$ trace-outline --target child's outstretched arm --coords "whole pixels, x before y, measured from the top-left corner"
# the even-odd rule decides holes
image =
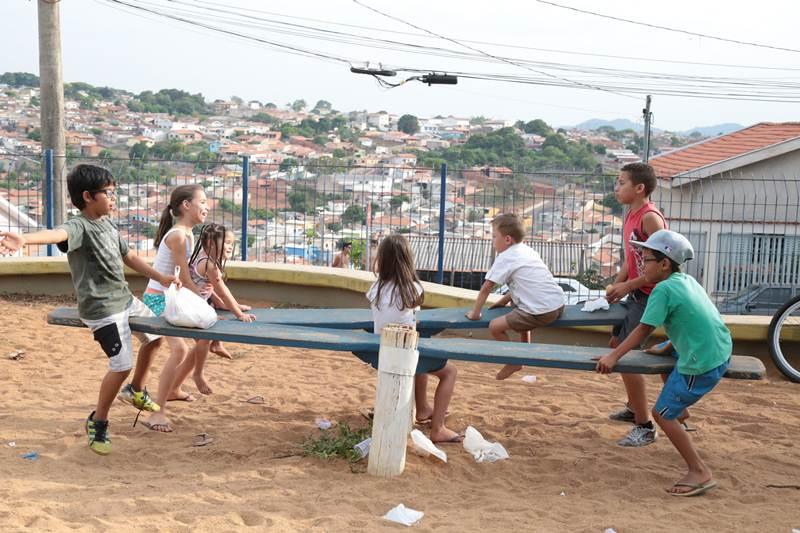
[[[472,310],[471,310],[464,315],[470,320],[478,320],[482,317],[481,309],[485,303],[495,284],[492,281],[486,280],[483,284],[476,299]]]
[[[137,272],[145,276],[158,282],[163,286],[168,287],[170,284],[175,283],[179,289],[181,285],[180,280],[173,275],[168,275],[160,273],[151,266],[142,258],[134,254],[129,252],[122,258],[125,265]]]
[[[9,255],[15,253],[26,245],[49,244],[56,244],[68,240],[68,235],[65,229],[48,229],[26,234],[20,234],[12,232],[4,232],[0,231],[0,255]]]
[[[205,275],[213,287],[214,292],[221,300],[227,309],[233,313],[238,320],[245,322],[253,322],[256,317],[252,314],[244,313],[227,287],[222,276],[222,272],[210,261],[205,261]]]
[[[597,373],[607,374],[611,372],[618,361],[620,359],[631,350],[641,345],[644,340],[650,335],[655,328],[649,325],[640,323],[621,344],[610,353],[602,357],[592,358],[598,361],[596,368]]]

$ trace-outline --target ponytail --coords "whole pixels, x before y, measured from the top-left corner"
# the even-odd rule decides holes
[[[154,240],[154,246],[157,248],[166,234],[174,225],[174,219],[181,215],[181,207],[183,202],[187,201],[191,202],[197,192],[203,190],[202,186],[198,184],[190,184],[188,185],[182,185],[177,187],[172,191],[168,205],[164,208]]]
[[[172,215],[171,206],[167,205],[164,209],[162,213],[158,228],[156,234],[154,238],[154,247],[158,247],[161,241],[166,234],[172,227],[174,224],[173,216]]]

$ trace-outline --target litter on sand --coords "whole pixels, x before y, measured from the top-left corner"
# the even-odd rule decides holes
[[[617,531],[613,528],[606,528],[604,532],[605,533],[617,533]]]
[[[37,460],[39,456],[37,452],[31,452],[21,455],[22,458],[28,460],[33,461]]]
[[[316,418],[315,421],[316,426],[320,429],[325,430],[330,429],[333,425],[331,421],[327,419],[323,418]]]
[[[560,494],[560,496],[566,496],[565,492],[562,491]]]
[[[8,446],[11,447],[16,447],[16,445],[15,441],[10,441],[9,443],[8,441]]]
[[[411,509],[406,507],[401,503],[392,509],[383,516],[383,518],[389,521],[402,524],[407,526],[411,526],[420,520],[425,516],[423,512]]]
[[[534,383],[537,381],[537,377],[534,375],[526,375],[521,378],[521,380],[527,383]]]
[[[465,431],[465,435],[463,443],[464,449],[474,456],[477,463],[486,462],[494,462],[499,460],[508,459],[509,455],[505,448],[499,442],[491,443],[484,439],[482,435],[473,426],[468,426]]]
[[[14,350],[8,354],[8,358],[11,360],[19,360],[24,359],[25,350]]]
[[[427,457],[432,455],[439,459],[443,462],[447,463],[447,456],[444,451],[436,447],[434,443],[418,429],[414,429],[411,433],[412,445],[412,451],[423,457]]]
[[[192,447],[202,447],[213,443],[215,440],[206,433],[202,433],[194,436],[192,440]]]
[[[368,456],[370,451],[372,438],[370,436],[364,440],[354,445],[353,448],[359,456],[362,459]]]

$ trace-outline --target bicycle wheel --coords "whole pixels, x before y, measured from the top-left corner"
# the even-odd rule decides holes
[[[796,296],[779,309],[771,321],[769,328],[768,340],[771,357],[780,371],[791,381],[800,383],[800,296]]]

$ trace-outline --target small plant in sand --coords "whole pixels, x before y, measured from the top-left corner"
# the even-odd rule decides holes
[[[371,436],[371,425],[361,428],[352,428],[345,422],[338,422],[334,427],[328,430],[321,430],[318,436],[309,438],[303,442],[302,448],[304,455],[318,457],[322,459],[329,459],[337,457],[345,458],[352,463],[358,462],[362,457],[352,448],[358,443]]]

